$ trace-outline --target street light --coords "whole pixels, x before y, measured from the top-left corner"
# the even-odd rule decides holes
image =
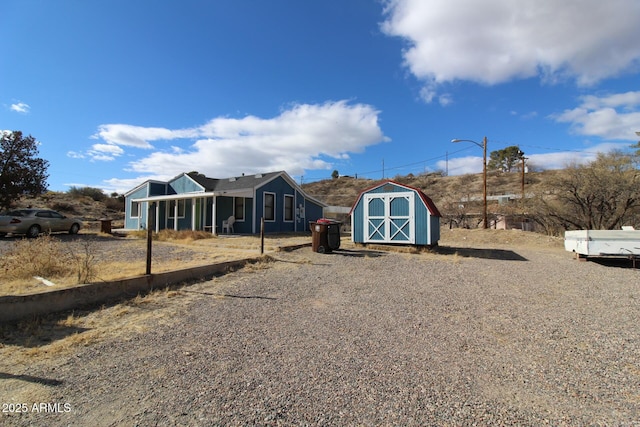
[[[486,159],[487,153],[487,137],[485,136],[482,144],[472,140],[466,139],[454,139],[451,141],[452,143],[465,142],[470,142],[475,144],[483,149],[483,228],[486,229],[488,228],[487,210],[487,163]]]
[[[525,229],[525,196],[525,162],[528,158],[525,157],[524,153],[519,149],[518,154],[522,162],[521,171],[521,197],[522,219],[522,231],[526,230]]]

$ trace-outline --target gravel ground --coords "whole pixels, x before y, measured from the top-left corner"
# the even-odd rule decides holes
[[[10,368],[4,360],[0,380],[16,383],[30,381],[48,390],[48,401],[60,404],[57,413],[33,411],[34,395],[25,414],[2,414],[2,424],[23,426],[216,425],[403,425],[640,426],[640,302],[639,271],[575,260],[561,249],[468,250],[446,255],[392,253],[351,249],[330,255],[317,255],[306,248],[276,255],[279,260],[262,269],[245,269],[179,291],[183,303],[171,320],[152,325],[143,333],[135,333],[86,346],[54,363],[35,363],[27,368]],[[17,403],[15,396],[2,396],[0,401]]]

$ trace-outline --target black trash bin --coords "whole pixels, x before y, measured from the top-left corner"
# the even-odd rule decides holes
[[[311,221],[310,226],[312,233],[312,251],[320,253],[329,253],[333,250],[340,248],[340,228],[341,222],[329,219],[322,218],[315,221]]]
[[[111,234],[112,230],[112,226],[111,225],[112,221],[110,219],[102,218],[101,220],[100,218],[101,226],[101,232],[107,234]]]

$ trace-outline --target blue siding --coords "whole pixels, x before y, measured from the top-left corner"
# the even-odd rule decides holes
[[[235,208],[235,197],[218,196],[216,200],[216,213],[217,231],[222,234],[222,225],[223,221],[228,219],[232,215],[238,216],[234,210]],[[237,220],[233,225],[233,229],[234,233],[243,234],[252,234],[252,208],[253,198],[244,198],[244,220]],[[209,206],[207,215],[211,216],[211,207]],[[210,224],[210,218],[208,222]]]
[[[216,218],[217,232],[222,234],[222,225],[223,221],[228,219],[233,213],[233,197],[219,196],[216,199]],[[234,225],[234,233],[240,232],[238,231],[237,222]]]
[[[315,221],[323,217],[324,212],[323,207],[319,204],[307,199],[305,205],[305,217],[303,227],[300,231],[305,230],[310,231],[309,221]]]
[[[434,216],[430,216],[431,224],[431,242],[437,243],[439,241],[440,237],[440,222],[439,217]]]
[[[431,216],[427,208],[422,201],[422,200],[416,192],[415,215],[415,245],[428,245],[432,243],[429,240],[429,229],[431,226]]]
[[[357,202],[356,206],[352,210],[351,217],[352,225],[351,229],[352,235],[352,240],[357,243],[364,243],[365,237],[364,210],[363,206],[364,200],[362,196]]]
[[[323,217],[323,206],[308,199],[304,199],[304,195],[282,177],[280,176],[256,190],[255,209],[256,216],[254,219],[256,232],[259,232],[261,219],[264,215],[264,193],[275,193],[275,217],[274,221],[265,221],[265,233],[302,231],[309,230],[309,221],[314,221]],[[285,195],[293,196],[293,221],[285,221],[284,217]],[[304,209],[305,217],[300,217],[300,204]]]
[[[128,229],[138,229],[142,227],[146,227],[147,219],[147,203],[139,203],[139,210],[140,218],[131,218],[131,204],[133,199],[146,197],[149,189],[149,182],[134,192],[130,193],[125,199],[125,221],[124,226]]]
[[[264,214],[264,193],[275,193],[275,201],[274,212],[275,216],[274,221],[265,221],[265,233],[280,232],[293,232],[295,227],[294,222],[284,222],[284,194],[295,195],[295,190],[284,178],[280,176],[260,187],[256,192],[256,230],[260,231],[260,221]]]
[[[403,192],[414,192],[414,203],[415,245],[436,245],[440,237],[440,224],[439,217],[431,215],[419,194],[416,190],[389,182],[367,191],[361,194],[352,210],[352,240],[357,243],[364,243],[367,235],[371,235],[377,227],[380,231],[372,237],[382,238],[385,232],[384,219],[370,219],[371,224],[365,224],[364,215],[365,194],[389,194]],[[410,215],[408,203],[404,199],[396,198],[390,202],[390,214],[396,216],[406,216]],[[380,199],[372,199],[369,205],[369,216],[384,216],[384,202]],[[402,221],[395,221],[405,234],[409,234],[409,224],[402,227]],[[403,237],[399,234],[391,240],[399,240]],[[392,231],[396,230],[392,227]]]
[[[244,221],[239,221],[234,224],[234,230],[236,233],[249,234],[253,233],[252,227],[253,221],[253,198],[244,198]]]
[[[169,194],[179,194],[204,191],[204,189],[192,179],[186,175],[182,175],[174,180],[169,182],[169,186],[174,191],[170,191]]]

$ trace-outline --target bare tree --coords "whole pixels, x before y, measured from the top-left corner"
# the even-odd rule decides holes
[[[545,226],[563,229],[615,229],[630,222],[635,222],[640,205],[640,174],[636,167],[632,156],[619,152],[613,152],[608,154],[599,154],[596,160],[586,165],[573,165],[566,168],[564,172],[551,179],[548,183],[546,196],[539,199],[541,211],[537,213],[539,222],[546,222]]]

